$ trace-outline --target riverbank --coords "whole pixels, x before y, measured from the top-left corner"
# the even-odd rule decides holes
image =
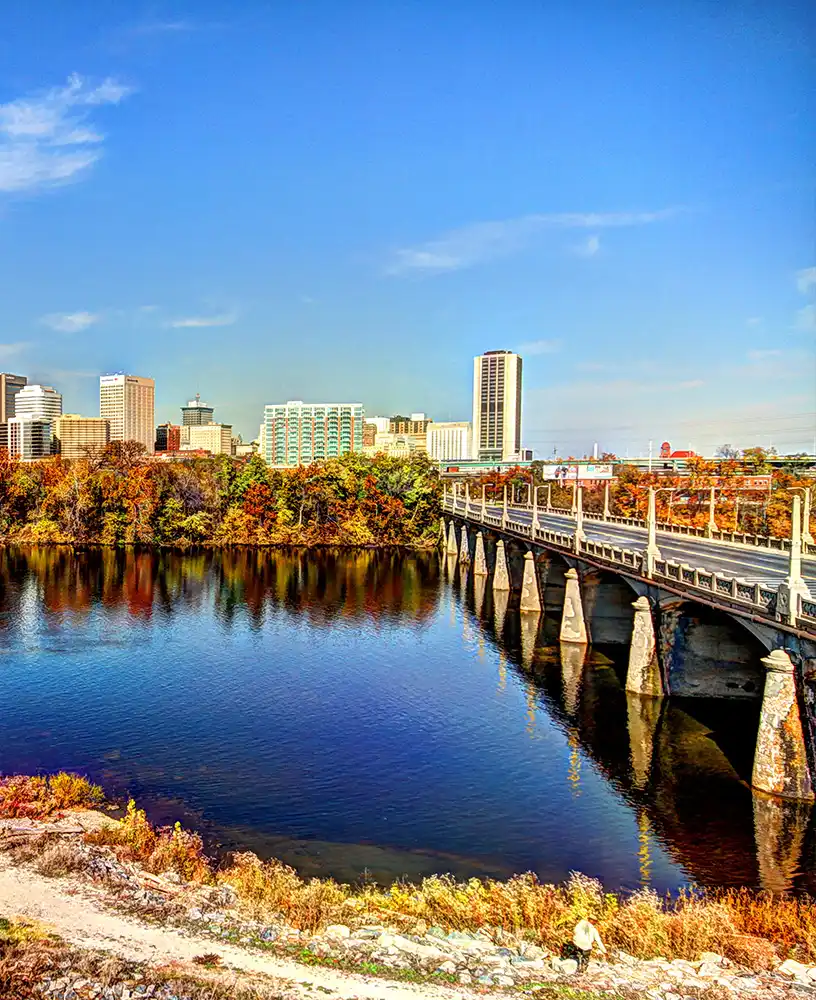
[[[504,989],[549,996],[560,986],[621,995],[645,992],[652,999],[742,992],[771,997],[794,989],[816,992],[816,902],[749,892],[724,892],[666,901],[646,891],[624,898],[604,892],[598,883],[576,874],[563,886],[541,885],[530,875],[502,882],[472,880],[458,885],[444,876],[385,889],[369,885],[353,887],[317,879],[305,881],[284,865],[240,853],[218,869],[204,854],[199,837],[178,827],[156,830],[132,803],[121,822],[100,811],[101,791],[74,776],[60,777],[1,779],[0,790],[0,916],[38,921],[61,937],[61,945],[12,923],[2,949],[9,960],[21,949],[34,955],[68,946],[115,953],[125,962],[148,963],[154,971],[170,962],[194,963],[172,974],[192,974],[201,955],[219,976],[222,965],[278,978],[341,976],[325,986],[343,996],[380,996],[361,987],[385,979],[404,984],[422,983],[422,996],[468,996],[470,990]],[[580,974],[574,962],[560,957],[578,919],[592,919],[609,953]],[[33,961],[39,981],[65,979],[55,974],[66,960],[82,979],[80,959],[47,956]],[[81,992],[68,984],[76,996],[105,996],[105,992]],[[289,996],[284,992],[259,992],[256,996]]]

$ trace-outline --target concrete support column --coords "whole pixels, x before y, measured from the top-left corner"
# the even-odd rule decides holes
[[[712,487],[710,491],[708,524],[705,529],[705,537],[711,538],[717,530],[715,515],[716,492],[716,488]]]
[[[448,538],[446,550],[448,555],[455,556],[458,554],[458,548],[454,521],[451,520],[448,531]]]
[[[520,612],[540,612],[542,606],[539,591],[535,558],[533,552],[527,552],[525,556],[520,603]]]
[[[583,610],[578,573],[574,568],[570,568],[565,575],[566,586],[559,639],[563,643],[570,643],[587,645],[588,639]]]
[[[463,524],[461,530],[461,539],[459,551],[460,564],[464,565],[470,562],[469,543],[469,539],[467,526]]]
[[[786,650],[776,649],[762,660],[767,672],[753,768],[752,785],[759,790],[784,798],[811,801],[815,798],[810,775],[794,677],[794,667]]]
[[[650,601],[646,596],[641,596],[632,604],[635,610],[631,640],[627,675],[625,687],[628,692],[639,695],[655,697],[664,695],[663,684],[656,653],[656,641]]]
[[[792,510],[792,524],[788,575],[778,587],[777,596],[777,613],[781,619],[791,625],[796,625],[800,597],[810,600],[811,596],[809,589],[802,576],[802,552],[801,499],[797,493],[793,495]]]
[[[474,567],[473,571],[475,576],[486,577],[488,573],[483,535],[480,530],[476,535],[474,559]]]
[[[653,576],[655,560],[661,559],[661,554],[656,541],[656,492],[654,487],[649,487],[647,518],[647,526],[648,534],[647,545],[643,554],[645,575],[650,578]]]
[[[446,524],[443,516],[440,520],[439,535],[437,543],[439,547],[444,549],[446,542]]]
[[[493,578],[492,587],[493,591],[511,591],[510,580],[504,541],[500,539],[497,543],[496,554],[496,564]]]
[[[576,485],[575,530],[573,540],[573,549],[576,553],[580,553],[580,545],[587,540],[583,528],[583,488]]]
[[[604,521],[608,521],[610,517],[610,482],[606,481],[604,484],[604,496],[603,519]]]

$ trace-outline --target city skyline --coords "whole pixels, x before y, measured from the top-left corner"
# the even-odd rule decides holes
[[[421,4],[410,10],[307,11],[248,2],[237,14],[223,3],[179,4],[167,16],[137,5],[126,18],[89,1],[58,19],[44,0],[5,13],[0,50],[0,251],[5,281],[0,307],[0,367],[59,389],[77,412],[93,415],[99,373],[119,369],[149,373],[156,381],[156,418],[176,420],[180,402],[198,391],[247,440],[254,437],[264,405],[276,399],[361,399],[370,414],[422,409],[439,421],[466,419],[472,407],[468,358],[501,347],[524,357],[523,438],[538,456],[586,452],[595,441],[618,454],[644,452],[650,439],[709,454],[720,444],[777,446],[781,452],[813,449],[816,303],[808,123],[815,114],[805,3],[758,11],[626,7],[626,17],[595,1],[576,11],[518,2],[516,18],[482,4],[477,17]]]

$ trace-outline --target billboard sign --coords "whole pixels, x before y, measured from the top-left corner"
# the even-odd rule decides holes
[[[565,480],[566,482],[575,481],[581,482],[599,480],[609,480],[613,478],[613,465],[609,463],[588,463],[566,464],[558,465],[545,465],[541,467],[541,475],[544,480]]]

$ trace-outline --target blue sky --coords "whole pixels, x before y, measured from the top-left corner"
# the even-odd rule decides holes
[[[622,454],[644,452],[649,439],[707,451],[724,442],[813,449],[816,432],[816,226],[813,191],[816,22],[806,2],[703,0],[653,3],[425,2],[104,3],[27,0],[0,13],[0,367],[51,383],[64,392],[66,411],[98,413],[98,373],[117,369],[155,377],[158,420],[179,419],[178,407],[197,390],[247,439],[255,435],[265,401],[362,401],[370,414],[423,410],[437,419],[470,418],[472,356],[486,349],[517,348],[524,357],[524,440],[540,454],[582,452],[595,441]]]

